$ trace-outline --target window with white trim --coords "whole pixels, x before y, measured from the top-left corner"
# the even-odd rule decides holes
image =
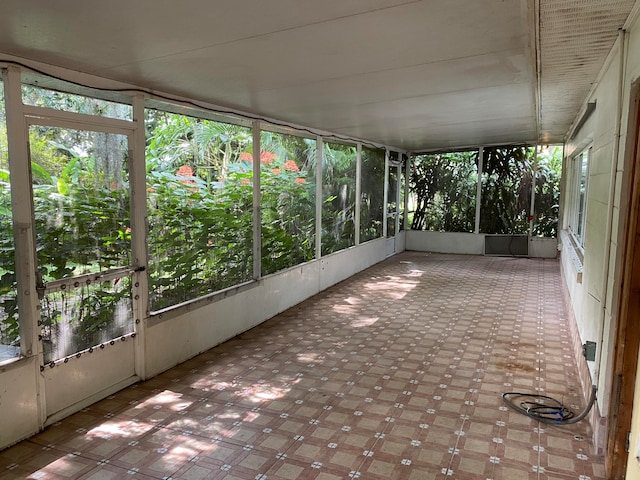
[[[574,157],[572,161],[572,190],[573,200],[570,211],[570,222],[569,226],[579,245],[584,248],[584,241],[586,222],[587,190],[588,192],[588,173],[591,148],[587,148]]]

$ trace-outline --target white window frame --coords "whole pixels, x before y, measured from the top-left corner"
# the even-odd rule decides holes
[[[572,157],[572,170],[570,180],[571,204],[569,222],[570,220],[569,228],[576,241],[576,244],[583,250],[586,230],[587,206],[587,202],[589,186],[589,175],[590,163],[592,152],[592,147],[590,146],[580,151],[577,155]],[[581,196],[581,189],[585,190]]]

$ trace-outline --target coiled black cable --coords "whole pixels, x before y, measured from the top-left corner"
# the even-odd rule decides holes
[[[593,385],[590,399],[588,404],[584,411],[577,415],[561,402],[551,397],[545,395],[514,392],[508,392],[501,395],[506,405],[519,412],[527,416],[543,423],[557,425],[573,424],[579,422],[587,416],[596,400],[597,387]]]

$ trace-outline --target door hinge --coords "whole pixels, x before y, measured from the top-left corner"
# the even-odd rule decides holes
[[[625,447],[625,452],[629,453],[630,449],[630,436],[631,432],[629,431],[628,431],[626,436]]]

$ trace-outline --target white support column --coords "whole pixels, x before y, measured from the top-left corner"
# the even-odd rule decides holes
[[[145,150],[146,146],[145,129],[145,110],[144,97],[141,93],[133,97],[133,121],[136,127],[133,135],[129,136],[130,146],[129,174],[131,195],[131,207],[132,255],[132,267],[136,270],[133,276],[133,310],[135,325],[135,373],[142,379],[146,379],[146,353],[145,342],[146,320],[149,314],[149,296],[147,234],[146,159]]]
[[[16,261],[17,300],[18,304],[21,345],[21,353],[27,357],[37,357],[34,363],[34,377],[37,381],[36,390],[38,394],[38,423],[43,426],[46,418],[46,402],[43,375],[38,371],[44,362],[42,344],[39,338],[40,326],[39,300],[36,288],[37,282],[36,240],[33,220],[34,216],[32,197],[31,169],[28,143],[29,139],[27,125],[24,117],[21,88],[21,73],[19,67],[9,66],[4,76],[4,85],[8,151],[11,185],[11,202],[12,206]]]
[[[383,203],[383,237],[387,239],[387,229],[388,207],[388,194],[389,172],[389,150],[385,148],[384,176]]]
[[[529,237],[533,236],[533,230],[535,215],[535,197],[536,181],[538,166],[538,153],[539,145],[536,145],[534,151],[534,159],[532,172],[531,189],[530,209],[529,216],[530,217],[529,224]]]
[[[356,180],[355,205],[355,223],[354,227],[355,231],[355,245],[360,245],[360,233],[361,211],[361,195],[362,173],[362,143],[357,143]]]
[[[401,181],[402,169],[401,167],[402,163],[396,167],[396,184],[395,219],[395,223],[394,230],[396,237],[400,230],[400,203]],[[403,154],[399,153],[401,159]]]
[[[410,178],[412,166],[412,157],[408,155],[405,164],[405,188],[404,195],[403,222],[406,230],[410,230],[410,225],[408,225],[408,219],[409,197],[409,192]]]
[[[32,221],[34,217],[32,197],[31,167],[28,146],[28,131],[23,112],[20,70],[16,67],[11,66],[6,70],[5,79],[6,121],[10,174],[14,233],[16,254],[16,273],[18,289],[18,306],[20,317],[20,331],[22,354],[28,356],[39,355],[43,352],[38,337],[39,329],[38,324],[39,318],[38,307],[35,246],[35,233]]]
[[[322,136],[317,136],[316,139],[316,200],[315,204],[316,210],[315,237],[316,235],[315,251],[316,251],[315,255],[316,259],[320,259],[322,255],[321,251],[322,243],[322,216],[323,194],[323,155],[324,145]]]
[[[484,147],[480,146],[478,150],[478,163],[477,182],[476,203],[475,222],[475,226],[474,233],[479,235],[480,224],[481,206],[482,184],[483,162],[484,151]]]
[[[253,214],[253,278],[258,281],[261,277],[261,254],[262,250],[261,241],[261,194],[260,171],[261,167],[260,158],[261,149],[260,140],[260,121],[257,120],[252,122],[253,143]]]

